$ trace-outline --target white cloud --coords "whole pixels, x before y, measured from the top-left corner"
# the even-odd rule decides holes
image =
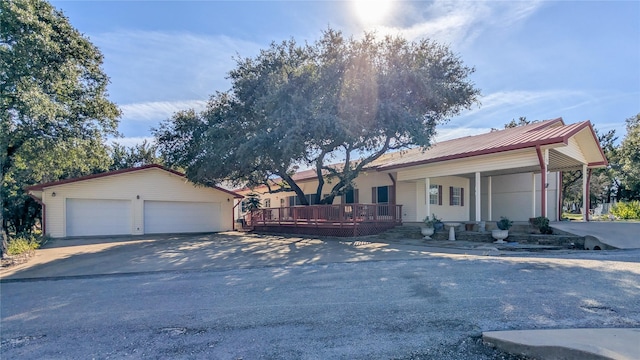
[[[128,147],[132,147],[136,145],[138,145],[144,142],[145,141],[147,141],[147,143],[153,143],[155,138],[151,137],[124,137],[122,138],[111,138],[107,139],[107,144],[110,145],[114,143],[117,143],[124,146]]]
[[[459,46],[465,46],[470,44],[488,28],[509,28],[533,15],[544,3],[538,0],[530,1],[460,1],[438,0],[430,3],[424,2],[415,2],[398,5],[408,7],[397,12],[403,14],[404,18],[400,20],[404,25],[396,26],[378,27],[377,32],[383,34],[398,34],[410,39],[415,39],[427,37],[446,44],[455,44]]]
[[[170,118],[176,112],[184,110],[193,109],[198,112],[205,109],[207,102],[202,100],[188,100],[184,101],[175,101],[153,102],[149,102],[128,104],[120,106],[123,114],[122,116],[122,120],[127,121],[134,121],[155,122]]]

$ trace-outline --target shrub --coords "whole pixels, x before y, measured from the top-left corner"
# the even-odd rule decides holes
[[[500,230],[507,230],[511,228],[513,224],[513,222],[506,217],[501,217],[501,219],[495,223]]]
[[[549,225],[549,219],[546,217],[541,216],[534,218],[530,219],[530,222],[532,226],[536,227],[541,234],[552,234],[553,232],[552,228]]]
[[[32,234],[21,234],[10,239],[7,244],[7,254],[12,256],[19,255],[32,252],[34,250],[40,247],[41,240],[39,236]]]
[[[630,202],[620,202],[612,206],[610,212],[615,216],[620,219],[636,219],[640,220],[640,201],[632,201]]]

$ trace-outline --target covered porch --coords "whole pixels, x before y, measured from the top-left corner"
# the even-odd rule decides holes
[[[562,220],[562,173],[566,171],[581,170],[585,175],[582,182],[583,196],[583,218],[588,221],[589,180],[592,169],[607,165],[590,124],[586,122],[575,125],[546,129],[539,139],[525,132],[519,135],[526,138],[515,144],[503,143],[472,152],[463,152],[442,158],[429,158],[430,153],[461,151],[460,147],[449,149],[438,148],[438,144],[422,155],[423,160],[406,159],[379,168],[393,173],[398,185],[398,202],[405,205],[405,222],[419,222],[427,216],[433,214],[446,221],[472,222],[497,221],[502,215],[514,221],[527,221],[531,218],[542,216],[554,221]],[[454,146],[454,140],[445,144]]]

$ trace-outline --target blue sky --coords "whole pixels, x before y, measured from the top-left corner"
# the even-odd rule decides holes
[[[210,94],[230,88],[225,74],[235,66],[234,56],[251,57],[274,41],[279,42],[293,37],[300,42],[317,40],[328,26],[358,38],[365,30],[374,30],[379,34],[397,34],[412,40],[427,37],[448,45],[468,65],[477,68],[471,78],[482,91],[481,105],[454,118],[437,130],[439,140],[485,132],[525,115],[530,120],[562,117],[567,124],[589,119],[602,132],[615,129],[621,140],[625,136],[624,120],[640,112],[640,1],[442,1],[370,1],[359,7],[356,1],[52,1],[53,5],[67,15],[74,26],[100,48],[104,56],[104,70],[111,79],[109,89],[110,99],[118,104],[123,112],[119,128],[124,137],[116,141],[129,146],[151,136],[150,129],[179,110],[191,108],[202,111]]]

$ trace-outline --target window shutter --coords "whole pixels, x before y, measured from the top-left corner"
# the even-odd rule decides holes
[[[372,187],[372,203],[377,203],[377,187]]]
[[[460,188],[460,206],[464,206],[464,188]]]
[[[353,190],[354,192],[354,201],[355,203],[359,203],[359,189],[355,189]]]
[[[453,204],[453,188],[451,185],[449,188],[449,205],[452,206]]]
[[[438,185],[438,205],[442,205],[443,204],[442,199],[442,185]]]
[[[395,186],[390,186],[388,187],[389,197],[389,204],[395,204],[396,198],[395,200],[396,195],[395,190]]]

